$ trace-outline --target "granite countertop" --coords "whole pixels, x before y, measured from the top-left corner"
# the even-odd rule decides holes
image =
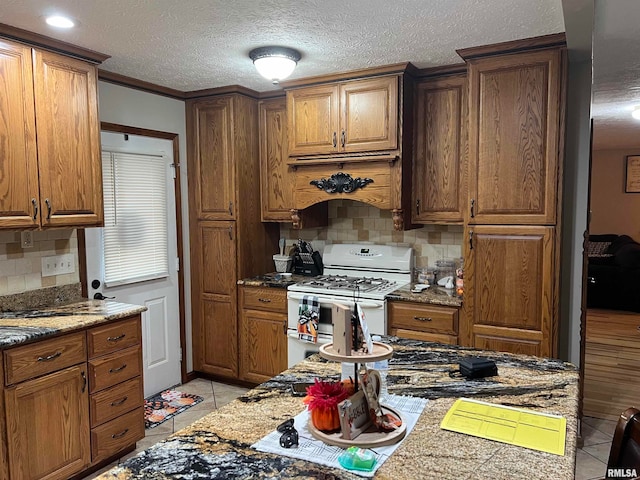
[[[387,300],[396,301],[408,301],[421,303],[457,307],[461,307],[463,299],[457,295],[453,289],[446,289],[437,285],[433,285],[419,293],[412,293],[411,290],[416,284],[412,283],[394,291],[386,296]]]
[[[147,307],[110,301],[84,299],[74,301],[64,304],[34,309],[10,311],[0,311],[0,348],[5,348],[28,342],[40,338],[61,333],[68,332],[137,314],[146,310]]]
[[[238,280],[236,284],[249,286],[260,287],[286,288],[291,285],[308,280],[308,279],[312,277],[295,274],[291,274],[290,276],[283,276],[281,273],[274,272],[254,277]]]
[[[578,397],[578,371],[572,364],[529,356],[474,350],[469,348],[385,337],[394,347],[394,357],[389,361],[388,388],[390,393],[430,399],[415,427],[389,459],[377,471],[375,479],[415,478],[462,479],[573,479],[576,448]],[[188,479],[192,480],[241,478],[360,479],[355,474],[292,458],[259,452],[249,448],[285,420],[301,412],[304,407],[300,397],[292,397],[289,384],[296,381],[310,381],[314,378],[340,378],[340,364],[326,361],[316,354],[175,434],[100,476],[100,480],[167,479]],[[567,420],[566,455],[558,456],[439,429],[440,421],[456,399],[465,396],[491,402],[565,416]],[[466,380],[449,376],[461,358],[469,355],[489,357],[497,362],[499,376],[478,380]]]

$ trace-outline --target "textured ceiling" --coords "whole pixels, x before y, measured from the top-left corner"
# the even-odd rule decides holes
[[[594,149],[636,148],[640,155],[640,122],[630,117],[633,106],[640,106],[640,30],[638,23],[640,16],[640,0],[596,0],[594,13],[592,115],[594,122],[593,143]]]
[[[184,91],[237,84],[260,91],[276,88],[257,74],[248,56],[249,51],[257,46],[280,45],[297,48],[303,56],[291,79],[409,61],[421,68],[460,63],[457,49],[565,31],[560,0],[296,0],[102,0],[1,0],[0,22],[49,36],[110,55],[102,69]],[[53,29],[44,23],[43,16],[54,12],[62,12],[76,19],[80,26],[69,31]]]

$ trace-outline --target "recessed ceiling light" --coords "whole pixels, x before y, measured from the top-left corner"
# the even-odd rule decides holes
[[[46,17],[45,21],[48,25],[59,28],[71,28],[75,26],[75,23],[69,18],[64,16],[58,15],[53,15]]]
[[[633,118],[640,120],[640,106],[636,106],[633,110],[631,114]]]

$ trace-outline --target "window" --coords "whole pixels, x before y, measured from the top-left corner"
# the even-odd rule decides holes
[[[103,233],[104,259],[104,284],[109,287],[160,278],[168,277],[168,234],[166,198],[166,157],[158,156],[102,151],[104,199],[104,225]]]

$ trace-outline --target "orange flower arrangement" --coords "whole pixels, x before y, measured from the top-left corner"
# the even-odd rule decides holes
[[[337,404],[349,397],[350,393],[342,382],[326,382],[315,378],[314,385],[307,388],[307,395],[303,400],[311,414],[311,419],[314,426],[319,430],[327,432],[340,430],[340,420]]]

